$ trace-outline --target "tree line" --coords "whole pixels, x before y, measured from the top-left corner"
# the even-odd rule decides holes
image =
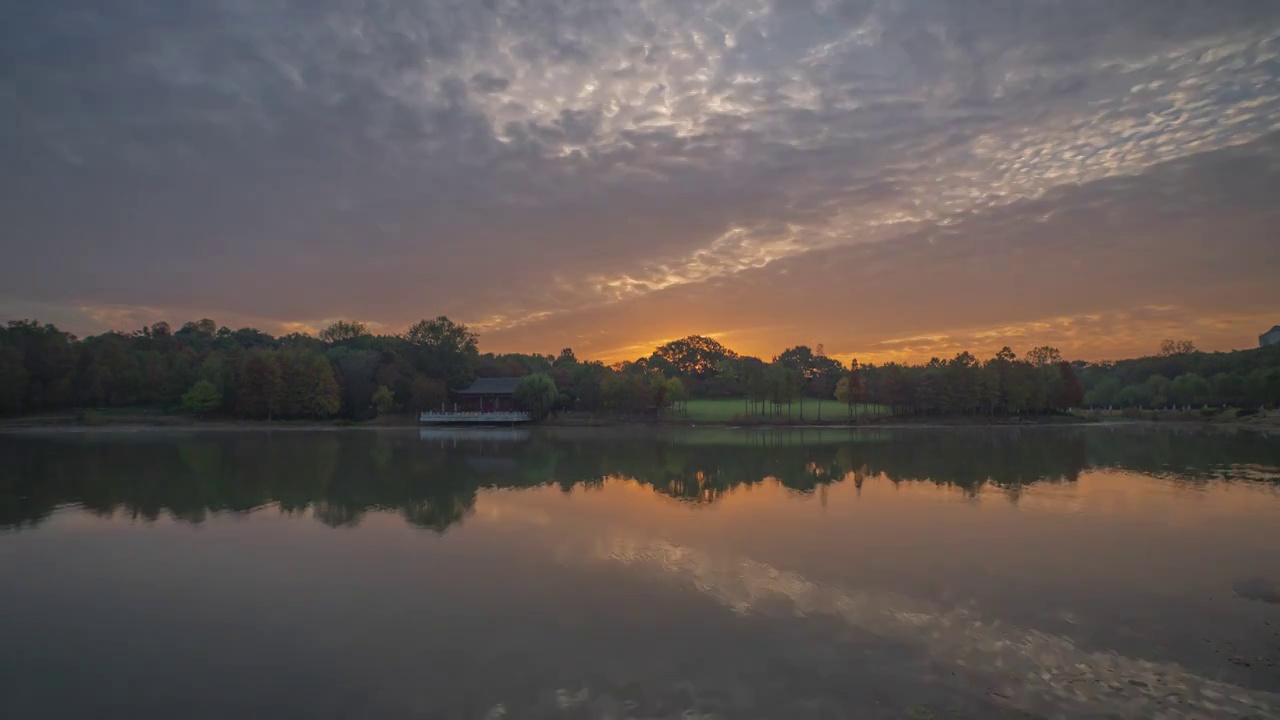
[[[847,405],[850,417],[871,409],[897,415],[998,415],[1051,413],[1079,407],[1145,408],[1227,406],[1250,408],[1280,406],[1280,346],[1228,352],[1200,353],[1189,340],[1165,341],[1157,355],[1114,362],[1067,361],[1054,346],[1036,346],[1020,357],[1007,346],[983,361],[966,351],[948,359],[934,358],[924,363],[843,364],[825,355],[822,344],[815,349],[802,345],[787,349],[769,361],[735,353],[712,338],[693,336],[659,346],[650,356],[619,366],[625,371],[651,371],[680,380],[688,397],[742,398],[744,416],[792,414],[795,405],[803,418],[805,399],[836,399]]]
[[[1199,353],[1189,341],[1168,341],[1156,356],[1113,362],[1066,361],[1054,347],[1040,346],[1020,357],[1007,347],[984,361],[967,352],[923,363],[844,364],[826,355],[823,346],[792,346],[769,360],[736,353],[713,338],[695,335],[661,345],[645,357],[613,364],[581,359],[569,347],[556,354],[480,353],[477,334],[444,316],[422,320],[398,334],[373,334],[364,323],[337,321],[314,336],[297,333],[276,337],[252,328],[232,330],[205,318],[174,328],[162,321],[132,332],[109,332],[81,339],[54,326],[25,319],[0,328],[0,413],[11,415],[88,408],[148,407],[243,419],[367,419],[381,412],[414,412],[451,406],[450,394],[480,377],[526,377],[516,391],[517,403],[539,417],[567,411],[651,416],[700,398],[734,398],[742,401],[742,417],[805,416],[805,401],[838,399],[851,417],[869,411],[902,415],[1003,415],[1053,412],[1082,406],[1143,407],[1222,405],[1249,407],[1280,405],[1280,347],[1222,353]]]

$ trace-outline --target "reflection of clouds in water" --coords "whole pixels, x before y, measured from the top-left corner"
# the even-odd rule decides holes
[[[475,511],[475,519],[502,524],[525,523],[530,525],[542,527],[551,525],[552,521],[550,514],[541,509],[524,507],[519,505],[499,503],[493,500],[493,494],[488,494]]]
[[[798,615],[816,614],[834,617],[861,630],[922,646],[932,658],[950,663],[984,680],[993,696],[1022,710],[1113,714],[1126,717],[1280,717],[1280,696],[1203,678],[1175,664],[1153,662],[1111,653],[1086,651],[1061,636],[981,620],[962,610],[947,610],[913,599],[814,583],[803,576],[748,559],[715,558],[697,550],[665,542],[640,542],[617,538],[596,547],[598,556],[631,565],[650,566],[691,578],[695,586],[736,613],[746,614],[782,599],[788,602]]]

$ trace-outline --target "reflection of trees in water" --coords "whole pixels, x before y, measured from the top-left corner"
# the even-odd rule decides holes
[[[841,481],[860,487],[865,478],[883,476],[893,482],[926,481],[975,493],[987,485],[1004,489],[1012,500],[1033,483],[1075,481],[1086,468],[1109,467],[1204,482],[1242,465],[1280,467],[1280,443],[1251,433],[1210,435],[1161,429],[1095,428],[1077,430],[922,430],[826,433],[711,431],[707,433],[536,433],[517,442],[477,437],[420,440],[409,434],[375,432],[315,433],[310,432],[106,435],[0,436],[0,528],[34,527],[59,506],[77,504],[92,512],[152,521],[164,515],[196,524],[216,512],[244,512],[275,503],[283,512],[307,512],[331,527],[352,527],[370,511],[398,511],[413,525],[442,533],[472,512],[481,488],[518,488],[553,484],[565,491],[602,485],[607,477],[628,477],[680,502],[712,503],[738,488],[773,480],[796,493],[811,493]]]

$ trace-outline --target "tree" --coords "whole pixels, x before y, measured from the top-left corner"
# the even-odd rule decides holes
[[[339,320],[333,323],[320,332],[319,337],[323,342],[330,344],[336,344],[353,341],[362,337],[369,336],[367,325],[359,322]]]
[[[1120,392],[1118,398],[1120,404],[1126,407],[1143,407],[1149,405],[1151,396],[1145,384],[1134,384],[1123,387]]]
[[[856,392],[854,383],[849,375],[838,381],[834,392],[834,396],[837,400],[846,404],[848,412],[848,416],[851,420],[854,415],[854,408],[856,400]]]
[[[213,337],[218,328],[217,323],[211,319],[205,318],[198,321],[186,322],[179,331],[179,334],[198,335],[209,337]]]
[[[23,402],[27,394],[29,383],[29,374],[23,365],[22,355],[15,348],[0,347],[0,414],[5,413],[17,414],[21,411]]]
[[[1170,398],[1175,404],[1182,405],[1202,404],[1208,401],[1211,391],[1209,382],[1198,374],[1192,373],[1185,373],[1175,378],[1170,387]]]
[[[1167,405],[1170,400],[1170,396],[1171,382],[1165,377],[1158,375],[1151,375],[1143,384],[1148,404],[1154,407],[1162,407]]]
[[[1072,364],[1068,362],[1058,362],[1057,369],[1061,378],[1056,397],[1056,404],[1059,409],[1076,407],[1083,404],[1085,393],[1084,388]]]
[[[1061,359],[1059,350],[1050,346],[1041,346],[1033,349],[1027,353],[1026,360],[1032,364],[1038,366],[1045,366],[1058,363]]]
[[[380,361],[380,354],[372,350],[359,350],[344,346],[332,348],[324,354],[331,366],[339,383],[343,414],[357,420],[369,417],[373,412],[373,397],[378,385],[376,376]]]
[[[552,411],[557,403],[559,392],[553,380],[546,374],[539,373],[523,377],[516,386],[514,393],[516,405],[530,413],[534,420],[541,420],[547,417]]]
[[[321,419],[336,414],[341,407],[340,389],[329,363],[321,353],[301,348],[295,347],[281,351],[278,356],[282,384],[280,410],[284,417]]]
[[[242,416],[259,419],[272,419],[279,414],[283,387],[280,369],[275,351],[263,350],[255,350],[246,355],[241,372],[240,390],[237,403],[237,410]]]
[[[1107,376],[1093,388],[1086,393],[1085,404],[1092,406],[1110,406],[1118,404],[1122,387],[1120,382],[1115,376]]]
[[[391,411],[395,404],[394,393],[385,385],[379,385],[372,397],[372,401],[379,413],[385,413]]]
[[[773,362],[778,363],[786,367],[797,371],[807,376],[814,368],[816,356],[808,346],[800,345],[785,350],[773,359]]]
[[[186,411],[201,416],[220,407],[222,400],[221,394],[216,386],[208,380],[197,380],[181,398],[181,406]]]
[[[1166,357],[1189,354],[1197,351],[1192,340],[1175,340],[1167,339],[1162,342],[1159,352],[1159,356]]]
[[[443,382],[418,374],[411,380],[407,409],[416,412],[439,409],[446,401],[447,391]]]
[[[1268,406],[1280,405],[1280,368],[1258,368],[1251,372],[1245,379],[1245,383],[1248,400],[1252,403]]]
[[[766,403],[768,399],[769,387],[768,366],[761,359],[749,356],[740,358],[739,364],[745,404],[749,406],[747,414],[751,414],[751,408],[759,406],[760,414],[764,414]]]
[[[665,381],[665,398],[672,406],[681,407],[685,407],[688,398],[688,394],[682,381],[678,378],[667,378]]]
[[[773,412],[776,416],[781,414],[782,405],[787,405],[788,417],[791,417],[791,405],[794,399],[799,396],[800,386],[800,372],[779,363],[769,364],[767,378],[769,399],[773,405]]]
[[[74,401],[73,384],[83,387],[83,368],[77,366],[86,344],[76,342],[75,336],[64,332],[49,324],[42,325],[34,320],[9,321],[6,328],[0,328],[0,344],[12,349],[21,360],[21,368],[26,371],[27,383],[22,408],[37,411],[70,405]]]
[[[705,379],[713,375],[720,361],[726,358],[737,357],[735,353],[710,337],[692,335],[685,338],[667,343],[654,350],[653,357],[679,375],[701,379]]]
[[[648,408],[650,401],[650,384],[645,374],[636,372],[629,373],[615,371],[604,376],[601,382],[602,405],[606,408],[614,411],[628,413],[642,413]]]
[[[1209,378],[1214,402],[1225,405],[1237,405],[1243,402],[1246,395],[1246,385],[1245,378],[1241,375],[1236,373],[1220,372]]]
[[[448,387],[458,387],[463,385],[471,378],[478,356],[478,338],[466,325],[454,323],[445,316],[440,316],[432,320],[423,320],[410,327],[402,339],[411,346],[410,358],[416,369],[431,377],[443,379]]]

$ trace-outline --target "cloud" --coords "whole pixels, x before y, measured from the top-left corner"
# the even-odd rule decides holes
[[[11,131],[0,151],[0,208],[7,220],[3,285],[16,301],[74,307],[202,308],[202,314],[307,323],[336,315],[379,319],[392,326],[442,312],[496,331],[556,319],[589,307],[630,304],[682,287],[705,292],[789,261],[872,244],[914,248],[921,233],[969,248],[957,229],[1021,203],[1040,202],[1046,217],[1067,210],[1043,201],[1071,188],[1129,180],[1139,186],[1161,164],[1194,159],[1260,141],[1280,124],[1280,7],[1268,2],[1129,2],[1037,0],[1029,3],[868,0],[864,2],[495,0],[483,3],[208,0],[165,5],[123,0],[108,7],[77,1],[17,8],[1,32],[0,101],[13,110]],[[907,262],[906,250],[875,256],[882,262]]]
[[[1007,343],[1020,352],[1039,344],[1053,344],[1073,358],[1104,359],[1154,352],[1163,338],[1192,338],[1205,350],[1250,347],[1280,307],[1280,293],[1268,269],[1280,265],[1280,247],[1271,241],[1280,213],[1271,191],[1280,181],[1280,133],[1257,142],[1155,167],[1141,177],[1119,177],[972,214],[947,226],[928,226],[891,241],[828,248],[780,260],[767,266],[699,284],[675,285],[626,302],[581,309],[487,336],[491,345],[506,347],[537,345],[543,336],[574,345],[581,354],[606,353],[610,360],[643,355],[643,348],[627,348],[633,337],[672,337],[716,328],[735,349],[768,357],[791,345],[824,343],[829,355],[871,361],[949,356],[963,350],[990,354]]]

